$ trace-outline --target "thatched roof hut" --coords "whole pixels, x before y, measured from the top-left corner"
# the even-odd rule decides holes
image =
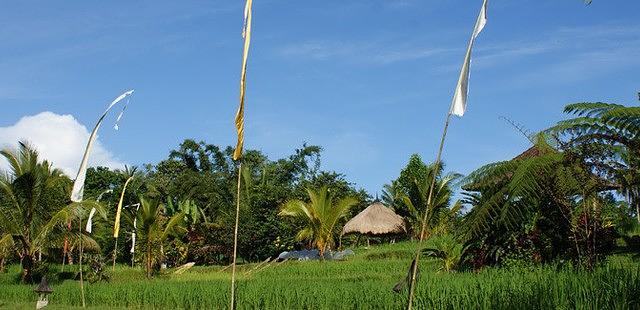
[[[375,202],[350,220],[346,224],[343,229],[342,234],[357,233],[369,235],[396,234],[406,232],[406,228],[405,223],[402,217],[398,215],[392,210],[388,208],[379,202]]]

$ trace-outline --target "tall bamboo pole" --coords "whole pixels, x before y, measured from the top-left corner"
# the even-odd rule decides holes
[[[112,271],[115,271],[116,259],[117,253],[117,249],[118,239],[116,236],[115,240],[115,244],[113,252],[113,260]]]
[[[428,216],[433,210],[433,197],[435,185],[437,178],[437,174],[440,167],[442,153],[452,113],[461,116],[464,114],[468,89],[469,69],[471,61],[471,54],[475,38],[477,37],[484,27],[487,21],[487,11],[488,0],[483,0],[482,6],[474,27],[467,49],[454,95],[450,110],[447,115],[435,163],[435,169],[429,191],[427,202],[427,208],[423,217],[421,232],[414,263],[412,268],[411,279],[409,285],[409,299],[407,309],[411,310],[414,296],[416,281],[416,277],[420,256],[422,249],[422,244],[426,234]],[[460,106],[456,106],[457,102]]]
[[[238,137],[236,148],[233,154],[233,160],[240,160],[242,156],[242,152],[244,140],[244,108],[246,84],[246,76],[248,55],[250,46],[252,18],[252,0],[246,0],[244,14],[244,21],[242,35],[244,39],[243,53],[241,70],[239,107],[236,114],[235,121]],[[241,177],[242,171],[242,161],[238,166],[237,194],[236,197],[236,214],[234,236],[234,243],[232,269],[230,309],[235,309],[235,281],[236,273],[237,251],[238,228],[239,224],[240,200]]]
[[[117,254],[117,248],[120,226],[120,222],[121,214],[123,206],[123,202],[127,187],[130,182],[134,179],[134,175],[129,176],[124,184],[123,189],[120,196],[119,202],[117,207],[116,216],[114,223],[114,231],[113,236],[115,239],[115,245],[113,255],[113,263],[112,270],[115,271],[116,260]]]
[[[437,155],[434,169],[429,191],[427,202],[427,207],[423,216],[419,241],[415,257],[415,262],[412,266],[411,275],[411,279],[409,285],[409,299],[407,309],[411,310],[414,297],[415,288],[417,271],[421,253],[422,251],[422,243],[425,237],[428,215],[433,207],[432,204],[434,190],[441,161],[441,158],[446,137],[451,117],[451,110],[447,115]]]
[[[231,310],[235,309],[235,289],[236,267],[237,250],[238,230],[239,223],[240,201],[241,175],[242,171],[242,164],[240,163],[238,167],[237,191],[236,202],[236,216],[235,220],[234,241],[233,255],[232,270],[231,291],[230,308]]]
[[[79,259],[80,279],[80,286],[81,290],[82,308],[86,307],[85,297],[84,290],[83,279],[82,258],[83,254],[82,231],[82,221],[80,218],[79,229]]]

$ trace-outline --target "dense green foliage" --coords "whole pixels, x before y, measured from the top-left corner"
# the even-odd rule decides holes
[[[615,239],[627,233],[631,216],[637,213],[638,200],[637,193],[640,182],[640,115],[638,108],[604,103],[581,103],[568,105],[564,112],[575,114],[576,118],[563,121],[539,134],[529,137],[533,144],[531,148],[514,159],[486,165],[466,177],[464,188],[468,190],[466,202],[472,209],[465,215],[461,232],[469,247],[469,258],[476,267],[504,262],[515,259],[537,262],[548,262],[558,258],[575,260],[590,267],[613,249]],[[621,194],[627,201],[618,201]]]
[[[85,186],[85,204],[71,205],[69,199],[71,181],[59,171],[51,169],[49,164],[38,159],[36,151],[25,145],[21,151],[26,157],[23,162],[34,167],[20,168],[3,180],[5,191],[1,194],[3,222],[0,226],[0,270],[5,263],[21,261],[28,265],[34,260],[52,263],[61,261],[65,239],[69,242],[68,261],[73,262],[78,260],[78,240],[83,239],[88,254],[100,254],[104,257],[115,257],[118,263],[138,263],[148,265],[147,257],[151,255],[151,269],[157,269],[162,262],[171,267],[191,261],[200,264],[228,264],[232,252],[238,164],[231,159],[232,150],[186,139],[177,149],[170,152],[168,158],[154,165],[146,165],[145,169],[127,168],[122,171],[98,167],[89,169]],[[306,248],[309,243],[294,238],[303,222],[286,220],[278,216],[281,205],[290,200],[309,201],[308,189],[330,188],[332,199],[350,201],[349,207],[336,219],[332,228],[337,229],[345,220],[366,207],[369,198],[366,192],[354,188],[342,174],[320,170],[320,147],[304,145],[289,157],[272,161],[258,151],[247,150],[242,160],[241,183],[241,227],[239,233],[239,254],[242,261],[256,261],[277,255],[284,250]],[[179,214],[186,232],[180,235],[172,234],[159,238],[152,237],[152,248],[147,247],[148,230],[159,231],[152,226],[145,226],[146,219],[159,218],[153,225],[163,225]],[[127,178],[134,176],[124,193],[122,217],[118,248],[113,237],[113,221],[119,199]],[[80,233],[79,227],[86,222],[90,207],[97,207],[106,220],[95,217],[92,234]],[[133,207],[141,202],[144,195],[146,202],[154,202],[153,214],[144,215],[147,209]],[[43,194],[30,199],[13,199],[11,195],[25,195],[31,192]],[[134,231],[137,231],[136,257],[130,250]],[[26,237],[39,238],[36,243],[21,237],[28,226]],[[67,229],[60,224],[71,222],[74,229]],[[32,174],[37,177],[32,183],[27,182]],[[19,158],[6,152],[8,159]],[[138,227],[134,230],[134,221],[138,217]],[[92,199],[100,201],[100,205],[93,205]],[[39,233],[46,228],[47,235]]]

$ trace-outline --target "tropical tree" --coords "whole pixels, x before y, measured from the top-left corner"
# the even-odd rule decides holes
[[[192,200],[187,199],[185,200],[179,200],[176,204],[169,200],[165,207],[166,211],[166,215],[170,217],[179,214],[185,214],[184,223],[189,230],[193,230],[197,224],[202,222],[206,223],[207,219],[206,215],[202,209]]]
[[[437,169],[435,164],[426,165],[418,155],[412,155],[407,166],[401,172],[399,178],[384,186],[382,198],[385,203],[393,207],[400,215],[405,217],[409,225],[409,232],[413,238],[419,238],[425,220],[425,237],[429,237],[432,233],[437,232],[445,233],[463,206],[459,203],[451,205],[452,191],[455,182],[461,178],[461,174],[453,173],[443,175],[444,168],[441,164]],[[434,172],[436,181],[434,188],[431,204],[427,203],[431,184],[434,179]]]
[[[68,232],[63,224],[71,221],[81,219],[88,213],[88,209],[95,207],[100,214],[104,216],[104,210],[99,204],[89,201],[78,203],[68,204],[71,182],[60,170],[52,168],[50,163],[46,161],[40,161],[38,152],[26,143],[20,141],[18,150],[7,149],[0,151],[0,155],[9,161],[9,170],[0,176],[0,230],[3,234],[0,238],[1,247],[14,249],[21,261],[23,282],[33,281],[32,273],[37,263],[37,255],[61,243],[65,236],[77,241],[83,240],[87,246],[96,248],[97,244],[79,231]]]
[[[401,193],[401,198],[405,207],[409,214],[407,218],[411,228],[414,238],[420,238],[421,229],[424,224],[425,229],[423,238],[428,238],[434,231],[434,229],[441,230],[447,227],[451,218],[451,214],[456,214],[460,208],[460,204],[456,204],[453,208],[450,209],[451,192],[450,187],[451,183],[460,177],[458,174],[449,174],[438,180],[435,186],[431,204],[428,203],[428,199],[431,182],[430,180],[415,180],[416,195],[411,196]]]
[[[440,270],[447,272],[457,271],[462,265],[462,261],[465,248],[464,245],[457,240],[450,234],[444,234],[442,235],[438,235],[431,238],[426,242],[426,246],[423,251],[427,256],[435,259],[441,262],[442,265]]]
[[[596,252],[589,248],[594,242],[582,242],[579,235],[587,235],[594,241],[604,234],[607,230],[599,223],[601,203],[594,203],[602,199],[600,193],[611,189],[611,185],[591,172],[584,162],[569,149],[561,151],[544,135],[537,135],[534,146],[514,159],[487,165],[475,171],[465,178],[463,187],[469,191],[466,202],[472,206],[471,211],[467,213],[461,226],[461,230],[467,241],[473,244],[472,248],[484,263],[497,263],[510,252],[526,250],[533,260],[538,261],[570,253],[579,259],[586,258],[589,265],[593,263]],[[587,232],[580,232],[587,222]]]
[[[358,200],[352,197],[345,197],[340,199],[336,199],[333,193],[326,187],[322,187],[317,190],[307,189],[309,202],[295,199],[287,201],[281,208],[279,215],[291,217],[299,219],[304,223],[302,229],[296,234],[296,239],[300,241],[305,240],[309,241],[319,252],[320,256],[324,258],[324,253],[335,245],[335,236],[337,233],[336,227],[339,221],[347,215],[351,207],[357,204]]]
[[[629,204],[635,209],[638,222],[640,222],[640,107],[629,107],[621,105],[597,102],[598,103],[579,103],[567,105],[563,112],[576,116],[571,119],[562,121],[545,132],[555,135],[575,151],[581,157],[591,170],[615,184],[620,194],[626,197]]]
[[[0,236],[2,236],[0,240],[0,273],[4,272],[6,271],[5,266],[7,259],[11,252],[12,254],[12,250],[11,248],[13,244],[11,237],[11,235],[0,232]]]
[[[51,218],[56,208],[62,208],[65,204],[64,196],[71,181],[58,170],[52,168],[49,162],[39,160],[38,152],[34,148],[21,141],[17,150],[3,149],[0,153],[9,163],[9,170],[0,175],[0,225],[4,234],[1,238],[6,245],[10,241],[22,263],[22,281],[31,281],[32,271],[36,262],[36,254],[47,246],[46,240],[47,236],[40,231]]]
[[[381,200],[385,205],[397,210],[397,209],[401,208],[402,204],[400,184],[397,180],[393,180],[390,184],[384,184],[383,187]]]
[[[164,257],[163,245],[170,236],[178,236],[186,231],[183,225],[185,214],[181,212],[169,217],[165,216],[165,212],[164,205],[157,199],[144,197],[140,197],[140,208],[136,215],[137,219],[137,228],[136,233],[139,238],[138,246],[142,247],[144,251],[144,259],[147,278],[151,278],[154,268],[160,265]]]

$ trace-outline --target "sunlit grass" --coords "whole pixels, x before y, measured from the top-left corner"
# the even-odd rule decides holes
[[[553,266],[509,269],[489,268],[477,273],[437,273],[436,262],[430,261],[424,266],[418,287],[416,305],[418,309],[466,309],[481,308],[504,309],[569,309],[582,308],[599,309],[603,308],[632,309],[640,306],[640,265],[628,257],[614,256],[593,272],[581,271],[568,267]],[[401,309],[406,301],[406,294],[396,294],[390,289],[406,273],[414,249],[413,244],[402,243],[356,250],[356,256],[341,262],[287,262],[283,264],[274,263],[263,269],[245,276],[245,272],[257,265],[247,265],[239,267],[238,304],[240,309]],[[230,269],[220,272],[221,267],[195,267],[181,275],[166,274],[147,281],[142,269],[118,266],[110,283],[86,284],[87,305],[99,308],[152,308],[173,309],[177,308],[218,309],[224,308],[228,302]],[[0,308],[31,308],[36,298],[31,286],[15,284],[20,269],[13,265],[9,273],[0,275]],[[66,280],[62,282],[51,281],[54,292],[51,297],[52,310],[80,305],[79,289],[77,281]]]

